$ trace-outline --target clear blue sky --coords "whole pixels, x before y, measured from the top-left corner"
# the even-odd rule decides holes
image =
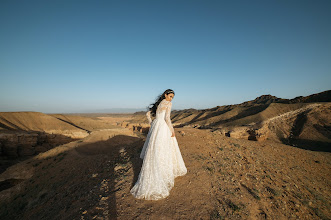
[[[78,112],[93,109],[118,108],[144,108],[155,100],[156,96],[168,88],[175,90],[176,94],[173,103],[173,109],[196,108],[210,108],[219,105],[235,104],[254,99],[262,94],[269,94],[284,98],[293,98],[300,95],[304,96],[331,89],[331,1],[313,0],[268,0],[253,1],[255,0],[200,1],[190,0],[165,1],[119,0],[115,1],[79,0],[30,1],[0,0],[0,111]]]

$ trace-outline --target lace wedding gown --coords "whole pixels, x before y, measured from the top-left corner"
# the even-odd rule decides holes
[[[172,103],[164,99],[163,99],[158,106],[155,119],[152,122],[150,115],[150,111],[148,111],[146,115],[151,126],[147,135],[147,137],[139,158],[143,159],[143,164],[136,183],[130,191],[134,197],[139,199],[154,200],[158,200],[167,197],[174,184],[174,179],[178,176],[186,175],[187,171],[182,157],[180,151],[176,137],[171,137],[172,133],[174,130],[170,119],[170,115]]]

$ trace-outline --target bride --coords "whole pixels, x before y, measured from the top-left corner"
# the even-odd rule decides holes
[[[171,102],[174,97],[174,91],[170,89],[166,89],[158,98],[146,114],[148,120],[151,126],[147,135],[144,145],[140,154],[140,158],[144,160],[136,183],[130,191],[133,196],[139,199],[154,200],[158,200],[167,197],[174,184],[174,179],[178,176],[182,176],[186,174],[187,170],[180,152],[178,144],[172,124],[170,119],[170,115],[172,104]],[[152,122],[151,115],[156,117]]]

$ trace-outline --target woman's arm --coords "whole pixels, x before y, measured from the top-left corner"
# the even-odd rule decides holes
[[[168,126],[169,127],[171,132],[172,132],[172,136],[170,137],[174,137],[175,135],[173,126],[171,122],[170,116],[172,105],[172,104],[170,101],[166,110],[165,119],[165,120]]]
[[[152,121],[151,116],[151,111],[148,111],[146,114],[146,116],[148,120],[148,121],[150,125]]]

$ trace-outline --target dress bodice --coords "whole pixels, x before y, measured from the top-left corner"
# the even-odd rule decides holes
[[[161,111],[156,113],[156,117],[154,118],[159,119],[165,119],[165,115],[166,111],[164,110],[165,111]]]
[[[171,121],[170,116],[172,104],[171,101],[167,101],[166,99],[163,99],[159,104],[157,108],[156,113],[155,119],[159,120],[160,119],[164,119],[165,121],[168,125],[171,132],[175,132],[174,131]],[[151,111],[148,111],[146,114],[148,120],[151,125],[152,122],[151,115]]]

